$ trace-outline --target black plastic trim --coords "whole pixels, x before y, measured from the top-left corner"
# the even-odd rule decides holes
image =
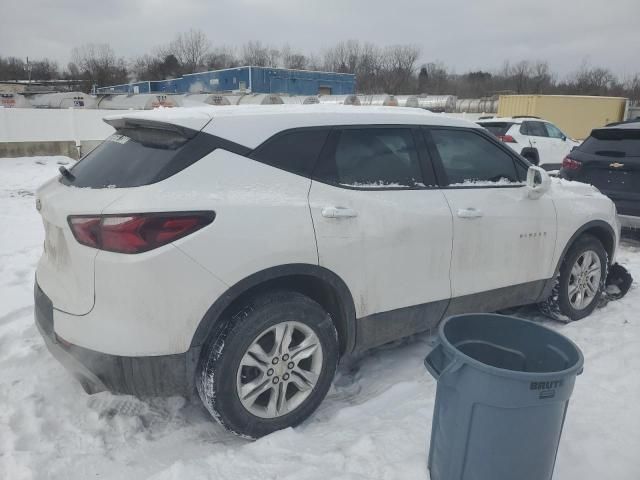
[[[427,331],[435,328],[441,320],[450,301],[449,298],[437,301],[378,313],[359,318],[357,322],[357,344],[354,351],[359,352],[421,332]]]
[[[615,241],[616,239],[616,235],[612,227],[604,221],[600,220],[594,220],[585,224],[575,232],[566,244],[559,259],[554,273],[557,275],[563,260],[567,252],[577,238],[588,230],[595,228],[604,228],[610,236],[613,246],[613,251],[607,251],[609,265],[612,261],[612,257],[616,247]],[[606,251],[607,247],[608,246],[603,245]]]
[[[339,297],[340,309],[346,326],[345,353],[351,352],[356,342],[355,315],[355,307],[352,295],[343,280],[334,273],[321,266],[309,264],[287,264],[279,266],[272,267],[256,273],[240,281],[231,287],[214,302],[208,310],[198,326],[191,342],[191,349],[198,348],[205,344],[216,323],[227,308],[244,293],[267,282],[292,276],[308,276],[323,281],[331,287]]]
[[[459,314],[468,313],[486,313],[524,305],[536,303],[549,279],[543,279],[524,283],[461,296],[452,298],[450,303],[445,313],[446,317]]]
[[[418,333],[435,329],[442,319],[456,314],[492,312],[538,302],[544,289],[548,284],[553,283],[551,279],[544,279],[467,295],[402,308],[370,315],[357,319],[357,344],[354,351],[358,353],[374,347]]]

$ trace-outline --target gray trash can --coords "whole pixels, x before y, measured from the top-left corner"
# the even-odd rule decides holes
[[[449,317],[439,327],[438,344],[425,359],[425,366],[438,381],[432,426],[428,466],[432,480],[551,480],[564,419],[576,377],[583,371],[583,354],[572,341],[552,330],[532,322],[512,317],[492,314],[472,314]]]

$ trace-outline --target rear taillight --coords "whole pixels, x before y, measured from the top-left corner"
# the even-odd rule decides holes
[[[502,142],[509,143],[517,143],[517,141],[510,135],[499,135],[498,137]]]
[[[565,157],[562,163],[562,168],[566,170],[570,170],[575,171],[581,169],[582,165],[582,162],[573,159],[567,156],[568,157]]]
[[[68,217],[68,222],[76,240],[83,245],[107,251],[131,254],[145,252],[175,241],[192,233],[211,223],[215,217],[215,212],[189,212],[91,216],[85,215]]]

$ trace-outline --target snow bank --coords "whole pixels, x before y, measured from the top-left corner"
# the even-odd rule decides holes
[[[235,438],[210,421],[204,408],[177,398],[144,401],[102,393],[90,398],[48,353],[33,324],[32,290],[34,269],[42,247],[43,233],[34,204],[33,189],[57,172],[58,162],[69,161],[63,157],[0,159],[0,408],[0,479],[38,479],[196,479],[424,479],[435,384],[421,363],[430,348],[426,335],[375,350],[359,361],[341,367],[328,398],[310,420],[298,428],[278,432],[253,443]],[[585,371],[577,380],[560,448],[554,479],[565,480],[601,479],[636,480],[640,477],[640,318],[637,314],[640,290],[635,286],[623,300],[610,304],[585,320],[567,325],[545,321],[531,310],[523,309],[517,314],[543,322],[575,340],[585,353]],[[640,271],[640,247],[626,245],[618,256],[637,276]]]

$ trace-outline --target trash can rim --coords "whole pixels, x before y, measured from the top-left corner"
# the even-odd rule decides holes
[[[461,314],[448,317],[441,322],[438,331],[438,339],[446,350],[454,353],[457,358],[462,358],[464,363],[468,363],[478,369],[494,375],[511,377],[525,380],[545,378],[550,378],[565,377],[575,373],[579,375],[582,370],[584,362],[584,357],[582,352],[575,342],[552,329],[533,321],[507,315],[488,313],[480,313],[472,314]],[[448,341],[444,333],[444,329],[447,323],[453,319],[470,316],[505,317],[517,321],[530,324],[548,331],[565,339],[577,352],[578,358],[574,365],[566,369],[552,372],[525,372],[500,368],[489,365],[473,358],[461,351]]]

